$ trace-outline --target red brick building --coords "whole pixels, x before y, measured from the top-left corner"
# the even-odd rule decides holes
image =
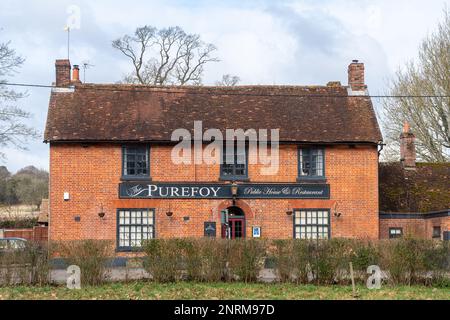
[[[74,66],[75,79],[71,79],[71,66],[69,60],[57,60],[56,65],[56,88],[52,89],[44,140],[50,144],[49,240],[92,239],[110,239],[116,242],[118,250],[126,251],[148,238],[222,236],[228,235],[233,238],[259,236],[266,238],[318,238],[341,237],[378,239],[379,235],[378,178],[378,147],[382,138],[364,80],[364,65],[354,60],[348,68],[348,87],[334,81],[325,86],[273,86],[195,87],[84,84],[77,79],[78,67]],[[172,153],[177,142],[172,139],[173,130],[183,128],[191,135],[192,143],[200,143],[202,151],[207,151],[211,139],[195,138],[194,121],[202,121],[203,131],[214,128],[223,132],[227,129],[269,129],[279,129],[279,167],[275,174],[263,173],[266,165],[253,160],[258,158],[260,148],[236,148],[230,163],[174,163]],[[228,230],[221,222],[221,211],[228,209]],[[223,147],[219,159],[227,159],[231,152]]]
[[[400,163],[381,163],[379,179],[380,185],[380,238],[384,239],[400,237],[404,235],[427,239],[441,239],[450,240],[450,163],[416,163],[415,137],[406,122],[400,138]]]

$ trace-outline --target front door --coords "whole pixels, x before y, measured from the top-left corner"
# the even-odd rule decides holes
[[[228,218],[228,225],[222,224],[222,237],[225,238],[236,239],[245,238],[245,218],[243,210],[241,208],[234,206],[227,208],[229,213]]]
[[[229,221],[230,231],[231,239],[235,239],[244,238],[245,228],[245,222],[244,218],[230,218]]]

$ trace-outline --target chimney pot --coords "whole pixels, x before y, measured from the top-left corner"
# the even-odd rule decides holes
[[[60,87],[62,86],[66,86],[70,85],[71,81],[71,75],[70,77],[71,69],[71,65],[69,60],[67,59],[61,59],[55,61],[56,79],[56,86]]]
[[[72,78],[72,82],[77,83],[81,83],[79,75],[79,65],[74,65],[73,68]]]
[[[406,120],[404,123],[403,129],[403,133],[408,133],[410,131],[410,127],[408,122]]]
[[[367,89],[367,87],[365,84],[365,70],[364,63],[360,63],[359,60],[354,59],[348,68],[348,84],[352,91],[363,91]]]
[[[416,159],[415,140],[415,136],[410,130],[409,122],[405,122],[403,127],[403,131],[400,136],[400,160],[404,169],[409,170],[414,170],[416,167]]]

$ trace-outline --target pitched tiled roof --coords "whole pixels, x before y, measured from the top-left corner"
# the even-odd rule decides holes
[[[253,86],[221,87],[175,86],[160,87],[129,85],[113,85],[79,84],[69,93],[70,89],[52,91],[45,133],[45,141],[170,141],[172,131],[178,128],[193,129],[193,122],[199,120],[203,121],[203,129],[216,128],[223,131],[228,128],[233,129],[280,129],[280,142],[293,142],[331,143],[346,142],[376,143],[382,139],[370,98],[366,96],[348,96],[347,88],[342,86],[317,86],[313,87],[293,86]]]
[[[384,212],[426,212],[450,209],[450,195],[449,191],[450,185],[450,163],[417,163],[415,170],[405,170],[399,162],[394,163],[380,163],[379,168],[379,180],[380,210]]]

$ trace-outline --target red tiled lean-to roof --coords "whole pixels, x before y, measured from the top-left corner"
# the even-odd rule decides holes
[[[203,120],[203,129],[216,128],[225,133],[225,129],[280,129],[280,142],[336,143],[344,142],[365,143],[378,143],[382,138],[370,98],[366,96],[348,96],[347,87],[341,86],[250,86],[224,87],[192,86],[160,86],[76,84],[72,92],[60,92],[69,90],[52,90],[45,133],[45,142],[69,141],[170,141],[173,130],[183,128],[193,131],[194,121]]]

